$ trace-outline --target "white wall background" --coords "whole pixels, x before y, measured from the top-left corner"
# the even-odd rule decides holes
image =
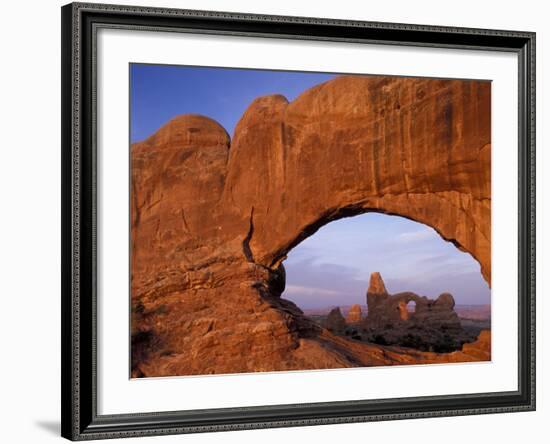
[[[0,262],[0,405],[1,409],[0,436],[3,442],[45,443],[59,441],[60,381],[60,161],[60,7],[64,2],[56,0],[19,2],[12,0],[2,4],[0,88]],[[543,300],[548,284],[544,274],[544,259],[549,251],[549,236],[543,232],[543,224],[549,220],[549,205],[544,205],[544,197],[550,190],[550,182],[542,176],[550,167],[543,149],[547,129],[543,125],[550,99],[543,77],[550,47],[548,27],[550,16],[543,1],[496,1],[462,0],[453,2],[392,0],[366,3],[353,0],[324,1],[268,0],[260,2],[245,0],[218,1],[214,0],[117,1],[118,3],[287,15],[299,15],[426,24],[537,31],[538,215],[538,285],[538,412],[297,428],[264,430],[124,440],[130,442],[230,443],[333,442],[356,439],[373,442],[445,443],[486,442],[545,442],[545,419],[550,420],[550,387],[544,379],[549,350],[547,343],[550,332],[546,320],[550,318],[549,305]]]

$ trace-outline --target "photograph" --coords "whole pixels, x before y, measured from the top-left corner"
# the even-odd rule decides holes
[[[546,439],[550,415],[550,384],[543,384],[550,365],[549,267],[550,187],[548,160],[550,89],[539,86],[550,63],[550,9],[544,1],[507,2],[469,0],[443,7],[441,2],[397,0],[388,2],[265,0],[122,0],[113,4],[100,1],[34,0],[3,3],[1,92],[2,126],[0,265],[2,304],[1,441],[7,444],[58,444],[62,442],[107,442],[115,444],[327,444],[359,442],[421,444],[538,444]]]
[[[129,63],[129,253],[130,378],[339,369],[407,365],[423,365],[491,362],[491,100],[492,82],[488,79],[440,78],[175,65]]]
[[[14,361],[27,388],[52,391],[39,400],[50,415],[39,415],[33,435],[52,428],[57,404],[61,405],[59,435],[72,441],[135,438],[181,440],[181,434],[200,434],[209,442],[225,432],[230,441],[334,442],[345,432],[385,440],[416,436],[425,444],[441,441],[461,443],[475,436],[485,441],[520,441],[540,424],[536,190],[545,175],[537,174],[537,47],[540,49],[541,14],[515,7],[513,13],[478,3],[452,11],[399,1],[401,6],[370,3],[368,9],[347,0],[315,7],[284,0],[268,5],[238,0],[220,12],[210,0],[165,5],[69,3],[56,8],[59,34],[43,32],[53,38],[60,64],[50,70],[58,89],[45,87],[43,51],[28,51],[38,60],[16,60],[24,68],[5,72],[58,99],[36,95],[45,109],[58,102],[58,125],[52,125],[56,107],[33,120],[19,88],[8,88],[19,104],[10,108],[25,118],[14,133],[44,157],[28,163],[28,149],[6,151],[23,155],[19,164],[37,168],[44,177],[55,170],[45,160],[55,160],[60,186],[54,187],[60,223],[56,225],[60,277],[46,267],[53,265],[50,247],[36,274],[26,267],[16,290],[28,292],[26,282],[36,285],[37,301],[43,299],[43,280],[55,276],[59,285],[60,305],[55,314],[36,305],[26,323],[58,326],[61,340],[48,339],[43,327],[24,348],[21,341],[10,341],[28,358]],[[29,224],[28,235],[43,227],[52,205],[42,211],[46,182],[28,183],[29,198],[17,200],[25,211],[7,211],[15,225]],[[59,160],[46,151],[49,130],[60,139]],[[21,247],[22,236],[6,231],[23,256],[37,249]],[[59,356],[61,362],[49,374],[43,355]],[[11,335],[21,331],[22,316],[9,316]],[[26,182],[29,175],[8,161],[9,171]],[[37,338],[57,346],[57,355],[38,343]],[[50,24],[56,22],[43,11],[35,16]],[[19,399],[21,390],[13,388],[11,399]],[[20,304],[29,298],[7,296]],[[12,430],[28,430],[20,421]]]

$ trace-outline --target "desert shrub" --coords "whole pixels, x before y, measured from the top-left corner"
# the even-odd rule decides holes
[[[422,350],[426,348],[426,344],[418,335],[414,335],[409,333],[399,339],[399,344],[405,347],[420,349]]]
[[[386,339],[383,335],[379,334],[376,334],[372,336],[371,341],[372,342],[379,345],[389,345]]]
[[[458,348],[456,342],[450,335],[446,334],[439,341],[434,344],[433,349],[435,352],[440,353],[447,353],[455,351]]]

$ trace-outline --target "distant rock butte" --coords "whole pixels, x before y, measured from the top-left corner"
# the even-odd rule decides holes
[[[370,336],[385,344],[395,344],[420,348],[450,351],[460,349],[464,342],[470,342],[473,338],[463,330],[459,317],[454,310],[455,302],[453,296],[448,293],[443,293],[435,300],[409,292],[403,292],[392,295],[388,294],[380,274],[372,273],[367,293],[368,315],[364,320],[363,325],[364,329],[370,332]],[[408,306],[412,302],[415,308],[410,311]]]
[[[439,359],[470,360],[466,354],[425,355],[387,352],[382,346],[364,344],[338,337],[307,319],[296,305],[279,297],[285,286],[284,260],[291,249],[330,221],[371,211],[400,215],[433,227],[443,238],[470,254],[480,263],[482,275],[490,282],[491,195],[490,166],[491,140],[491,89],[490,82],[371,76],[343,76],[309,89],[290,103],[281,95],[262,97],[252,102],[237,124],[232,141],[219,123],[199,115],[178,116],[145,141],[131,145],[131,217],[132,375],[157,376],[325,368],[428,362]]]
[[[361,322],[362,318],[362,312],[361,307],[359,304],[355,304],[350,307],[350,308],[346,317],[346,322],[350,324],[358,323]]]
[[[392,295],[388,294],[379,272],[371,273],[370,285],[367,292],[368,315],[364,322],[368,327],[377,328],[398,323],[416,324],[428,327],[432,325],[445,326],[444,330],[460,329],[460,320],[454,310],[455,302],[453,296],[448,293],[442,293],[435,301],[424,296],[420,296],[412,292],[402,292]],[[414,305],[414,310],[409,312],[408,305],[411,301]]]
[[[338,334],[342,334],[346,327],[346,321],[343,316],[339,308],[337,307],[330,311],[327,317],[326,322],[326,328],[333,333]]]

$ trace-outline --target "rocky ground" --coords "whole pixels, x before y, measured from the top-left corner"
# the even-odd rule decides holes
[[[380,273],[372,272],[366,294],[367,308],[365,316],[359,304],[351,305],[344,316],[339,307],[332,308],[328,313],[316,316],[315,320],[323,327],[337,335],[350,338],[354,340],[381,345],[395,345],[425,351],[440,353],[446,353],[463,350],[463,344],[476,342],[482,329],[490,330],[490,307],[485,318],[481,317],[481,308],[466,307],[462,312],[470,317],[461,321],[455,309],[455,302],[451,293],[442,293],[438,298],[433,299],[410,292],[404,292],[389,294]]]
[[[490,316],[484,318],[478,317],[472,318],[459,316],[460,322],[462,327],[466,332],[469,338],[466,342],[468,343],[475,342],[478,338],[482,331],[486,331],[490,332],[491,328],[491,321]],[[320,326],[326,326],[328,314],[334,307],[323,308],[306,310],[305,311],[308,317]],[[362,341],[358,328],[351,326],[346,328],[344,336]],[[424,350],[427,348],[423,346],[418,346],[414,347],[415,344],[411,344],[411,348],[416,348],[420,350]],[[342,308],[342,314],[347,314],[346,310]],[[456,312],[461,312],[459,305]],[[473,308],[475,311],[475,306]]]

